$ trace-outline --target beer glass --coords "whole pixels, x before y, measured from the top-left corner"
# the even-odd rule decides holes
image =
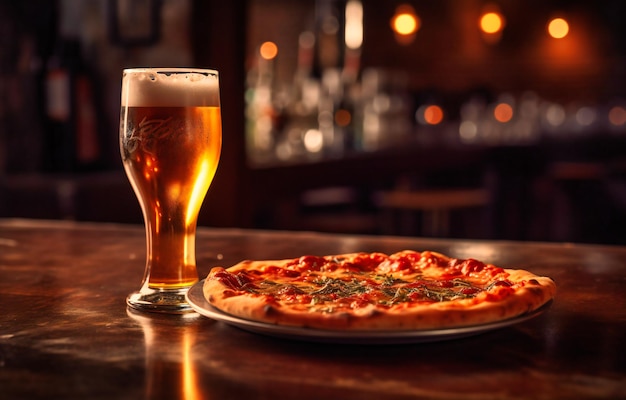
[[[193,311],[185,299],[186,290],[198,281],[195,254],[195,238],[198,213],[216,171],[221,150],[221,121],[218,72],[213,70],[171,68],[161,69],[124,69],[122,81],[120,129],[120,151],[125,171],[141,206],[146,230],[147,259],[141,288],[127,297],[127,305],[138,310],[172,313]]]

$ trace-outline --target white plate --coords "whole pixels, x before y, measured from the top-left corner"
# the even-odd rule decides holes
[[[186,296],[189,303],[195,311],[204,316],[250,332],[276,337],[296,340],[316,342],[356,344],[397,344],[441,341],[462,338],[506,327],[526,321],[537,316],[543,312],[550,306],[550,302],[535,311],[513,318],[497,322],[473,326],[432,330],[388,331],[341,331],[285,326],[248,320],[225,313],[210,305],[205,299],[203,293],[204,279],[190,288]]]

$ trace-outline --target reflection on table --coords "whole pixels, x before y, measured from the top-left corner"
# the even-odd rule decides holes
[[[196,248],[200,276],[205,276],[214,265],[230,266],[244,259],[271,259],[361,251],[395,252],[405,249],[437,251],[461,258],[472,257],[506,267],[523,268],[556,279],[559,293],[549,310],[536,318],[509,327],[459,339],[430,343],[375,345],[321,343],[286,339],[252,333],[194,314],[185,317],[132,313],[125,308],[125,296],[141,280],[144,266],[145,240],[143,226],[20,220],[0,220],[0,355],[2,394],[9,398],[300,398],[306,399],[331,398],[431,398],[452,399],[463,397],[511,399],[530,398],[581,399],[626,397],[626,353],[624,335],[626,328],[625,280],[626,248],[608,246],[434,239],[200,228]]]

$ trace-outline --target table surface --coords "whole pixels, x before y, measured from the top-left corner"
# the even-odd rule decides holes
[[[228,399],[232,398],[367,399],[425,398],[448,399],[626,398],[626,247],[559,244],[424,239],[199,228],[196,247],[199,273],[204,277],[214,265],[228,266],[244,259],[269,259],[363,251],[435,250],[460,258],[472,257],[506,267],[522,268],[554,278],[559,288],[554,304],[542,315],[519,324],[463,338],[436,342],[380,345],[323,343],[284,339],[253,333],[195,314],[184,316],[132,313],[126,309],[125,296],[140,286],[145,262],[145,235],[142,226],[0,219],[0,398],[103,398],[130,399],[145,398]]]

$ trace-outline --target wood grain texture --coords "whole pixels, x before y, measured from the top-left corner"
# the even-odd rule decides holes
[[[459,258],[473,257],[505,267],[526,269],[554,278],[559,288],[555,302],[547,312],[537,318],[515,326],[459,340],[422,344],[373,346],[310,343],[278,339],[249,333],[194,314],[184,317],[134,313],[126,310],[125,295],[139,287],[145,264],[145,234],[142,226],[19,220],[0,220],[0,385],[2,398],[220,398],[384,399],[419,398],[454,399],[458,398],[495,399],[552,398],[557,399],[626,398],[626,247],[557,244],[444,240],[199,228],[197,240],[197,261],[201,278],[215,265],[228,266],[245,259],[280,259],[309,254],[320,255],[359,251],[435,250]]]

